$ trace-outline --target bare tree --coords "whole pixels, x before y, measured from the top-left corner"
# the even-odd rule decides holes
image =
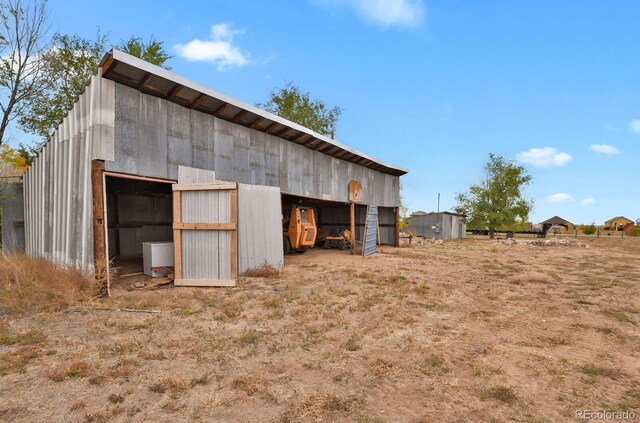
[[[37,97],[50,82],[42,76],[44,69],[44,58],[48,47],[45,40],[48,30],[46,7],[46,0],[25,1],[21,0],[3,0],[0,6],[0,110],[2,117],[0,124],[0,145],[6,141],[6,130],[11,121],[19,116],[30,100]]]

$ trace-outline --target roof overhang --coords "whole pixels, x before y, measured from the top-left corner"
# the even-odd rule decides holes
[[[388,174],[399,176],[406,174],[407,170],[389,164],[371,157],[344,144],[331,139],[300,125],[240,101],[157,66],[118,50],[114,49],[105,54],[100,63],[103,77],[136,89],[146,94],[162,98],[193,110],[209,114],[221,119],[278,137],[313,150],[350,162]]]

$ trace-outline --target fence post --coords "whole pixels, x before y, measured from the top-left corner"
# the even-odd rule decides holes
[[[578,231],[579,230],[575,229],[575,237],[577,240],[577,235]]]
[[[599,229],[597,229],[597,239],[599,239]]]

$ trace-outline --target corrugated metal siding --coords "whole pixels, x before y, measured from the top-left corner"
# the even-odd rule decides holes
[[[231,280],[231,235],[229,231],[198,230],[186,230],[181,232],[182,236],[182,261],[183,279],[212,279]],[[181,210],[183,223],[226,223],[230,221],[230,192],[222,190],[214,191],[183,191],[181,195]]]
[[[283,193],[335,201],[348,202],[348,183],[352,178],[361,181],[363,188],[363,203],[389,207],[399,206],[399,177],[386,174],[303,147],[290,141],[236,124],[145,94],[121,84],[116,84],[116,132],[115,161],[106,162],[107,170],[162,178],[177,179],[178,165],[214,170],[218,178],[222,180],[279,187]]]
[[[260,186],[256,185],[238,184],[238,255],[239,263],[238,270],[240,275],[250,269],[258,267],[266,263],[276,268],[281,268],[284,264],[282,226],[282,214],[280,189],[276,187]]]
[[[58,264],[91,271],[93,267],[94,254],[93,241],[91,171],[91,159],[113,160],[115,113],[115,82],[102,79],[99,72],[91,77],[90,82],[75,104],[24,176],[25,232],[26,251],[29,255],[44,257]]]
[[[227,280],[231,279],[231,236],[228,231],[194,230],[182,231],[182,253],[183,279],[216,279]],[[181,196],[181,206],[182,222],[213,223],[222,223],[230,221],[230,193],[226,191],[182,191]],[[177,166],[178,182],[182,184],[197,183],[214,183],[219,182],[214,171],[184,166]]]
[[[424,215],[411,216],[410,225],[404,230],[414,233],[418,236],[435,239],[450,240],[458,239],[464,237],[466,232],[466,226],[462,221],[462,217],[445,213],[431,213]]]
[[[363,255],[366,256],[370,255],[376,252],[377,236],[377,230],[378,208],[377,206],[369,206],[367,210],[366,231],[363,248]]]
[[[14,221],[24,221],[23,187],[14,184],[9,186],[9,193],[10,197],[2,200],[0,206],[2,214],[2,242],[1,244],[2,250],[9,252],[24,252],[25,248],[25,240],[24,227],[14,225]]]

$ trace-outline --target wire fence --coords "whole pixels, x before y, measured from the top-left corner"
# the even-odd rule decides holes
[[[640,239],[636,236],[631,236],[622,231],[597,229],[594,234],[585,234],[576,229],[557,233],[547,232],[546,237],[544,233],[534,232],[497,231],[494,232],[496,238],[516,238],[521,239],[544,238],[570,238],[588,240],[602,239],[621,240],[630,238],[635,239]],[[488,237],[488,231],[467,230],[466,237],[479,238],[484,238]]]

